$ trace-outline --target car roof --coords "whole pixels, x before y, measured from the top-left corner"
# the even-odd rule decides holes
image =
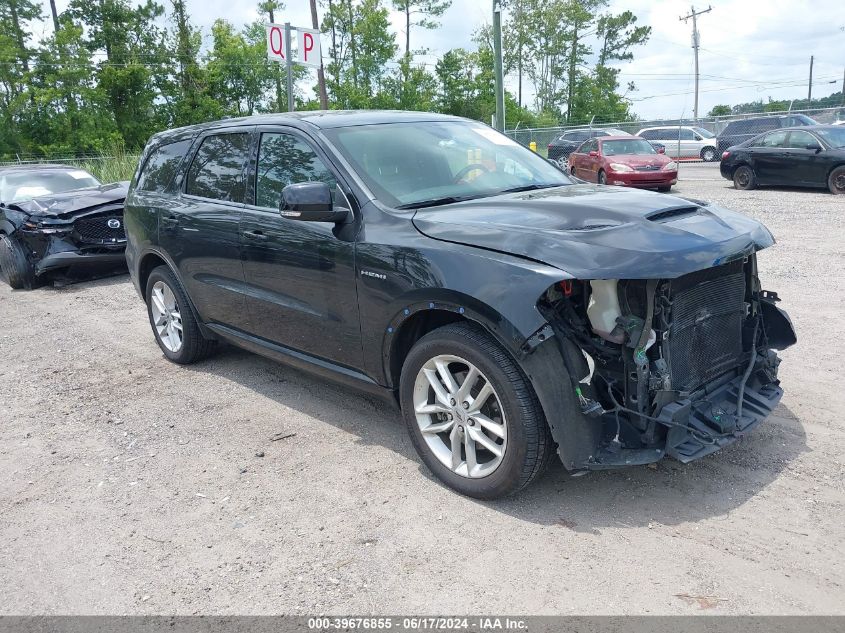
[[[596,139],[601,143],[609,141],[621,140],[625,141],[638,140],[646,140],[642,139],[636,137],[616,135],[617,136],[610,136],[600,137]]]
[[[691,125],[685,125],[669,124],[664,125],[648,127],[640,129],[638,133],[640,132],[652,130],[672,129],[685,128],[693,129],[698,128],[701,126]]]
[[[153,136],[154,140],[173,136],[184,137],[207,130],[258,125],[287,125],[298,128],[325,129],[391,123],[413,123],[443,121],[470,121],[478,124],[478,122],[460,117],[433,113],[391,110],[325,110],[282,113],[273,113],[226,119],[163,131]]]

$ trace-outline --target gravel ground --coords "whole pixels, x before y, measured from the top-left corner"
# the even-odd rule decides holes
[[[396,411],[389,406],[230,347],[204,363],[186,369],[166,362],[154,343],[142,304],[125,276],[27,292],[0,291],[0,384],[0,474],[0,614],[384,613],[667,614],[845,614],[843,442],[842,328],[845,270],[845,197],[800,190],[734,191],[712,165],[684,166],[678,193],[722,203],[766,222],[779,242],[759,257],[765,286],[779,292],[796,325],[800,343],[783,354],[782,377],[786,394],[775,414],[744,441],[689,466],[665,459],[655,469],[643,467],[570,478],[559,465],[518,497],[490,504],[463,498],[438,484],[418,462]]]

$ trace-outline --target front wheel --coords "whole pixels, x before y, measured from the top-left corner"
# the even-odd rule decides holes
[[[16,238],[3,234],[0,238],[0,277],[13,289],[32,289],[36,284],[36,278],[32,267],[27,258],[25,249]]]
[[[147,282],[145,297],[148,309],[148,314],[155,338],[165,357],[177,364],[189,364],[199,361],[211,352],[214,342],[203,337],[193,313],[186,293],[172,271],[167,266],[158,266],[150,275]]]
[[[828,184],[830,191],[834,194],[845,194],[845,166],[841,166],[834,169],[831,173],[828,179]]]
[[[598,184],[602,184],[603,185],[607,184],[607,180],[605,172],[601,169],[598,173],[598,177],[597,178]]]
[[[712,162],[716,160],[718,156],[717,150],[713,147],[706,147],[702,149],[700,156],[706,162]]]
[[[670,192],[672,188],[670,184],[669,186],[662,186],[657,188],[658,191],[664,193]]]
[[[478,325],[459,323],[437,329],[420,339],[409,353],[403,366],[400,383],[400,399],[404,418],[416,450],[424,463],[444,483],[462,494],[481,499],[495,499],[518,491],[534,480],[553,455],[553,442],[541,407],[529,381],[507,352]]]
[[[733,176],[734,187],[739,190],[753,190],[756,186],[756,177],[754,171],[748,165],[742,165],[735,170]]]

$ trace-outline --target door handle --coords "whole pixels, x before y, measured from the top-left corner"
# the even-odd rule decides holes
[[[175,216],[165,217],[160,219],[160,223],[161,227],[166,228],[172,228],[176,227],[179,222],[179,218]]]
[[[260,241],[266,241],[269,237],[261,231],[245,231],[243,234],[245,238]]]

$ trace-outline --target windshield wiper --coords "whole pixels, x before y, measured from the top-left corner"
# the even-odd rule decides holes
[[[424,200],[400,205],[393,207],[400,210],[411,209],[415,209],[438,206],[460,202],[476,198],[481,196],[450,196],[446,197]]]
[[[548,183],[541,183],[539,184],[533,184],[515,187],[502,190],[500,193],[514,193],[534,190],[550,188],[561,186],[565,186],[565,183],[554,184]]]

